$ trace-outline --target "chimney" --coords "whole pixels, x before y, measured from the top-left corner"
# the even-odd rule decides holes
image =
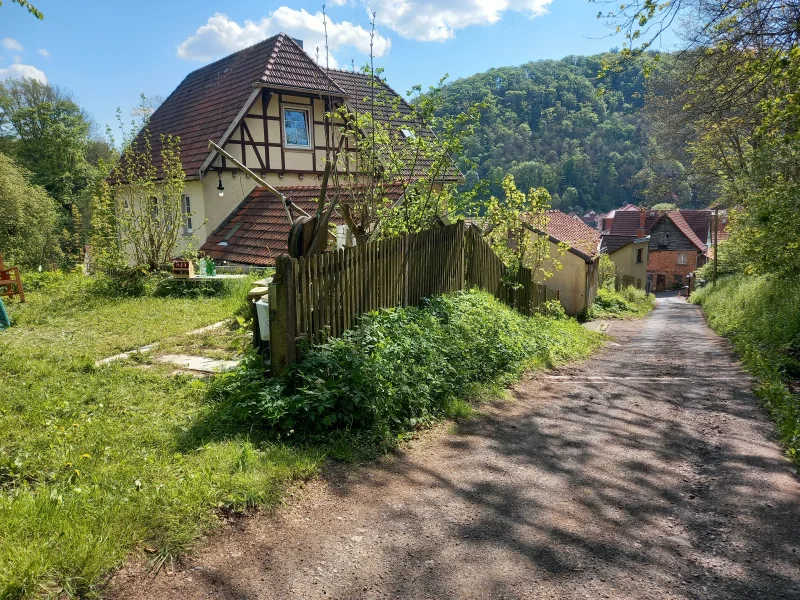
[[[303,40],[296,38],[292,38],[292,39],[302,50],[304,47],[304,45]]]
[[[641,238],[645,237],[646,209],[640,209],[639,222],[639,227],[637,230],[637,238]]]

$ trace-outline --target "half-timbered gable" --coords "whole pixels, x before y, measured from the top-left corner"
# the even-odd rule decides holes
[[[183,228],[210,254],[223,257],[226,240],[209,241],[230,234],[222,231],[246,199],[259,198],[258,203],[248,202],[248,215],[259,210],[272,211],[270,198],[259,192],[253,179],[215,150],[209,148],[210,140],[273,187],[285,190],[291,201],[293,193],[299,202],[313,195],[308,189],[319,186],[330,148],[339,146],[340,123],[331,123],[329,116],[343,104],[352,114],[370,109],[368,97],[376,88],[383,102],[374,112],[376,118],[386,122],[401,133],[401,124],[390,122],[394,114],[411,114],[409,105],[380,79],[373,80],[365,73],[323,70],[302,48],[302,43],[282,33],[191,72],[150,118],[148,127],[156,166],[160,166],[161,135],[180,137],[181,158],[186,177],[184,207],[193,214]],[[347,139],[342,141],[343,158],[336,167],[346,171],[355,165],[352,146]],[[458,180],[461,176],[454,166],[441,175],[442,179]],[[416,134],[434,137],[433,132],[423,123],[418,123]],[[270,232],[270,259],[282,250],[273,246],[276,232]],[[137,142],[142,150],[145,142],[141,133]],[[261,234],[250,233],[249,245]],[[416,173],[400,173],[401,178],[414,177]],[[260,261],[267,251],[262,249]],[[233,260],[242,262],[238,254]]]

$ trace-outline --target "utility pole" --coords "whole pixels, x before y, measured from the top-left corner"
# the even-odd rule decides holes
[[[716,286],[717,282],[718,274],[718,266],[719,258],[718,245],[719,223],[719,205],[715,206],[714,231],[714,236],[713,240],[714,252],[713,279],[713,286]]]

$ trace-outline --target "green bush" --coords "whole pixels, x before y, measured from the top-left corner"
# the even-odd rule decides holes
[[[517,374],[525,368],[548,365],[586,355],[598,345],[601,338],[579,326],[576,321],[549,318],[544,316],[524,317],[482,292],[475,291],[428,300],[423,307],[385,310],[363,316],[357,328],[308,351],[304,360],[280,379],[264,381],[256,358],[237,373],[216,380],[215,395],[225,399],[241,418],[265,423],[279,432],[299,437],[327,435],[336,431],[369,432],[375,437],[386,439],[446,415],[452,406],[463,412],[463,406],[452,401],[468,396],[475,384],[493,382],[499,377]]]
[[[617,291],[606,288],[599,288],[595,301],[586,312],[587,319],[614,318],[634,318],[644,316],[655,307],[655,296],[633,286],[629,286]]]
[[[30,183],[31,173],[20,167],[12,158],[0,153],[0,251],[8,265],[24,268],[34,268],[60,262],[62,256],[57,229],[59,217],[55,201],[49,197],[44,188]]]
[[[760,381],[755,392],[764,402],[776,423],[789,455],[800,465],[800,396],[793,394],[788,384],[792,380],[800,379],[800,282],[772,276],[750,276],[739,275],[720,279],[716,287],[710,284],[692,294],[691,301],[702,305],[712,328],[732,341],[735,350],[745,365]]]

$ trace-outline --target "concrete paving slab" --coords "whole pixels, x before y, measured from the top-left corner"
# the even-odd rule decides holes
[[[164,354],[154,359],[159,362],[172,364],[188,370],[209,373],[217,373],[229,371],[234,369],[239,365],[240,361],[232,360],[222,360],[196,356],[177,354]]]

